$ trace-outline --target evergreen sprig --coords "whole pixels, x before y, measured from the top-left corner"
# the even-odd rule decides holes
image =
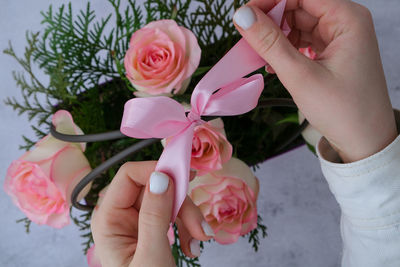
[[[23,68],[24,72],[18,72],[14,71],[13,74],[17,86],[20,87],[23,98],[22,102],[20,102],[15,98],[8,98],[5,100],[5,104],[13,107],[14,110],[17,110],[19,115],[27,113],[29,121],[36,117],[38,120],[38,126],[46,122],[51,114],[51,99],[52,89],[46,86],[39,80],[34,72],[34,64],[33,54],[37,49],[36,44],[38,40],[39,33],[26,33],[26,39],[28,44],[22,57],[17,56],[10,41],[8,48],[4,50],[4,53],[14,58],[19,64]]]
[[[228,43],[228,47],[232,47],[234,39],[237,34],[232,21],[232,17],[234,10],[246,2],[243,0],[228,1],[220,0],[211,1],[207,0],[198,0],[197,3],[199,4],[195,12],[191,13],[182,23],[194,31],[198,39],[201,48],[205,48],[212,44],[218,43],[221,39]]]
[[[260,243],[260,239],[263,238],[267,237],[267,228],[262,222],[262,218],[259,216],[258,215],[257,222],[257,227],[246,235],[242,237],[247,238],[248,238],[248,241],[252,246],[255,252],[257,252],[259,248]]]
[[[70,212],[70,216],[75,224],[78,226],[80,232],[82,232],[81,236],[84,240],[81,244],[83,247],[83,251],[85,255],[87,252],[94,242],[93,239],[90,226],[90,220],[92,215],[92,211],[87,211],[77,216],[73,214],[73,210],[71,207]]]
[[[182,251],[180,247],[180,242],[178,233],[178,229],[176,225],[173,226],[173,227],[175,239],[175,243],[171,246],[172,254],[174,257],[176,266],[179,267],[185,267],[183,266],[192,267],[199,267],[201,266],[198,258],[190,258],[185,255]],[[201,249],[203,249],[203,242],[201,242]]]
[[[25,218],[20,219],[15,222],[18,223],[23,223],[24,225],[25,231],[26,233],[30,233],[30,226],[32,221],[29,219],[25,217]]]

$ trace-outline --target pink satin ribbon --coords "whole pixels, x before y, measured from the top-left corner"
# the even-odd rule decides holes
[[[121,133],[134,138],[170,138],[158,162],[155,170],[166,174],[174,179],[175,189],[174,207],[172,217],[173,222],[187,194],[189,180],[192,143],[195,126],[206,122],[201,120],[201,116],[232,116],[247,113],[256,107],[264,86],[263,76],[259,73],[247,78],[241,78],[268,64],[250,47],[250,45],[242,38],[200,81],[194,89],[191,99],[191,109],[187,116],[183,106],[178,102],[168,97],[163,96],[144,98],[135,98],[128,101],[125,106],[121,127]],[[282,22],[283,15],[287,0],[283,0],[267,14],[276,24],[281,26],[283,32],[287,35],[291,31],[286,21]]]

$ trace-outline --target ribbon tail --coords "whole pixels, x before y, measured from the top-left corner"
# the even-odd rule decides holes
[[[194,130],[194,124],[191,124],[189,127],[179,134],[173,137],[168,142],[156,166],[156,171],[162,172],[170,176],[174,180],[175,192],[173,211],[171,221],[174,222],[181,206],[186,197],[188,188],[190,171],[190,165],[192,145]]]
[[[282,20],[284,13],[286,5],[287,0],[282,0],[273,8],[268,12],[268,16],[279,26],[282,26]]]

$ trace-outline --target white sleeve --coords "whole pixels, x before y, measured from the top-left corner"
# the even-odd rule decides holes
[[[390,145],[380,152],[365,159],[347,164],[341,164],[337,153],[332,148],[323,136],[317,146],[317,152],[321,165],[322,171],[328,183],[330,188],[342,210],[341,223],[341,232],[343,244],[342,267],[400,267],[400,135]]]

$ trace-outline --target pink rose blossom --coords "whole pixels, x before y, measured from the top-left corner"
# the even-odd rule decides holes
[[[224,130],[224,125],[222,119],[218,118],[196,127],[194,131],[193,143],[192,144],[191,167],[193,169],[198,170],[198,176],[208,172],[221,169],[223,164],[230,160],[232,156],[232,146],[226,138],[226,134]]]
[[[236,242],[239,236],[245,235],[257,226],[257,210],[256,203],[259,187],[257,179],[247,165],[243,162],[235,158],[231,158],[231,160],[224,164],[222,169],[202,176],[196,177],[189,185],[189,195],[193,201],[200,209],[205,219],[211,226],[215,234],[215,240],[221,244],[228,244]]]
[[[195,127],[192,145],[191,164],[191,168],[197,171],[198,176],[209,172],[221,169],[223,164],[230,160],[232,156],[232,146],[227,139],[222,118],[216,119]],[[161,141],[164,146],[168,142],[168,138]]]
[[[189,30],[180,26],[173,20],[158,20],[150,23],[133,34],[130,41],[130,46],[125,56],[124,63],[128,78],[132,84],[139,92],[134,93],[138,96],[161,95],[170,95],[184,92],[189,84],[191,76],[197,68],[199,64],[201,56],[201,50],[197,42],[195,35]]]
[[[60,228],[69,224],[70,220],[69,214],[70,198],[73,188],[79,181],[82,178],[91,171],[89,164],[83,153],[85,146],[84,144],[76,144],[63,142],[56,139],[49,134],[41,140],[35,145],[34,149],[25,153],[20,159],[13,161],[7,171],[4,187],[6,193],[10,195],[15,205],[21,209],[29,219],[38,224],[46,224],[56,228]],[[71,115],[66,111],[62,110],[53,115],[53,123],[58,131],[67,134],[81,134],[82,132],[73,122]],[[80,195],[80,199],[86,194],[90,187],[89,185]]]
[[[88,266],[91,267],[102,267],[102,266],[99,259],[96,254],[95,245],[92,245],[87,252],[86,256],[87,258]]]
[[[301,53],[307,57],[313,60],[315,60],[317,58],[317,54],[313,51],[311,47],[306,47],[308,48],[301,48],[299,49],[300,53]]]

